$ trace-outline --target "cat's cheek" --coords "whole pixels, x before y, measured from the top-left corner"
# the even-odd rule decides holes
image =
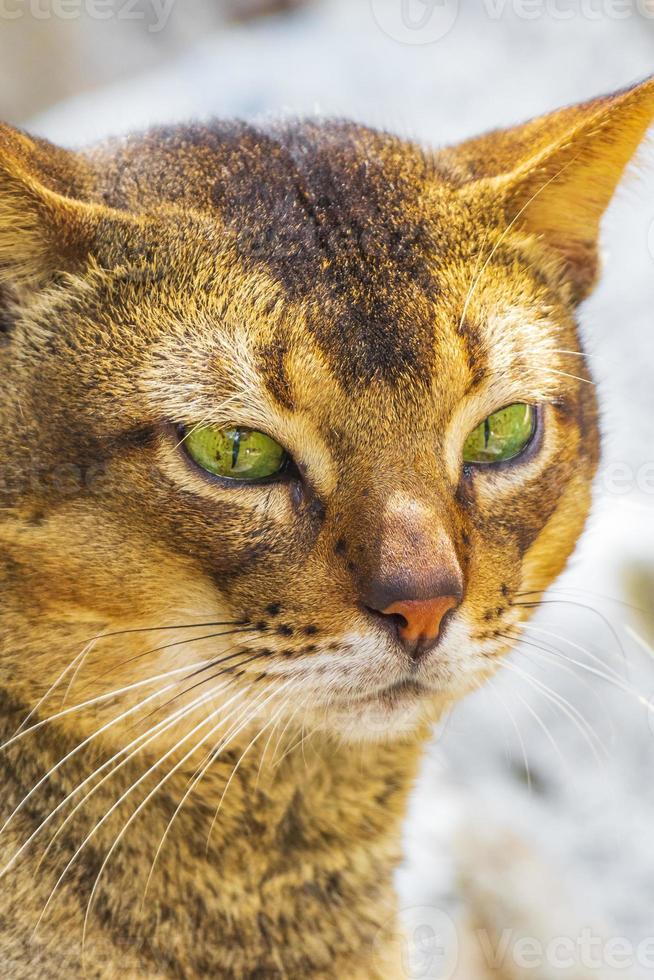
[[[547,588],[563,570],[575,548],[585,525],[592,504],[591,485],[592,473],[578,472],[569,482],[559,499],[556,507],[530,548],[524,557],[522,568],[523,589],[541,591]]]
[[[282,480],[254,485],[232,482],[205,474],[175,446],[162,439],[158,447],[149,480],[141,486],[140,504],[170,548],[185,557],[194,558],[215,582],[226,586],[231,578],[245,577],[265,562],[271,571],[280,563],[291,564],[310,547],[318,532],[321,514],[314,501],[298,493],[296,480]]]

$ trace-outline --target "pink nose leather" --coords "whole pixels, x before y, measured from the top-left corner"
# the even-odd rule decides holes
[[[386,615],[398,615],[404,619],[405,625],[400,626],[399,633],[402,640],[409,643],[416,643],[422,641],[434,641],[438,638],[442,621],[446,613],[457,606],[459,601],[455,596],[446,595],[423,600],[403,600],[394,602],[381,611]]]

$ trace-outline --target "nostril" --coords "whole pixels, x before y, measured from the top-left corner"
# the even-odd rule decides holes
[[[398,632],[402,629],[406,629],[408,625],[406,617],[398,613],[386,613],[371,606],[364,604],[363,608],[367,613],[373,617],[383,625],[387,627],[391,626],[396,628]]]
[[[407,619],[404,615],[397,613],[387,614],[389,613],[381,613],[385,618],[395,622],[399,629],[406,629],[409,624]]]
[[[456,607],[448,610],[444,615],[441,621],[439,629],[439,637],[442,637],[445,631],[448,627],[451,621],[454,617],[457,611]]]
[[[424,653],[433,648],[439,639],[449,618],[460,603],[459,595],[440,595],[427,600],[413,599],[404,599],[396,601],[382,611],[386,618],[395,620],[398,637],[411,657],[415,660],[419,659]]]

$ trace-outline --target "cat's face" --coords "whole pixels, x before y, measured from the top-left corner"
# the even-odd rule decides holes
[[[139,698],[149,695],[148,677],[172,685],[167,697],[236,699],[267,716],[368,739],[407,732],[483,680],[513,643],[530,601],[551,583],[573,550],[587,513],[598,445],[594,391],[577,337],[573,308],[594,277],[594,242],[538,231],[515,217],[534,192],[523,175],[503,186],[498,173],[519,171],[524,150],[517,136],[504,164],[481,174],[475,155],[490,156],[484,142],[432,158],[395,139],[341,124],[300,126],[267,134],[237,127],[157,133],[86,158],[75,177],[94,204],[66,217],[70,241],[85,240],[83,265],[36,288],[9,286],[0,356],[9,383],[0,403],[0,437],[7,451],[7,519],[3,526],[8,630],[26,635],[32,659],[6,656],[16,690],[41,694],[94,634],[122,632],[96,642],[83,669],[87,697],[134,683]],[[188,450],[197,426],[261,432],[282,447],[288,462],[269,478],[233,480],[207,471]],[[511,404],[531,406],[533,429],[510,459],[493,464],[464,461],[464,444],[481,423]],[[406,642],[414,607],[439,619],[427,642]],[[63,191],[59,160],[49,176],[50,186]]]

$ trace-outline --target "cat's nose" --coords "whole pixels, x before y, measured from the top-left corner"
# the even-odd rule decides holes
[[[417,661],[436,645],[442,635],[447,617],[463,601],[464,575],[451,532],[440,512],[404,490],[395,489],[379,501],[382,512],[366,537],[360,530],[356,541],[361,562],[358,583],[361,603],[392,631],[412,659]]]
[[[446,614],[458,606],[460,598],[454,595],[440,595],[429,599],[404,599],[392,603],[381,611],[384,616],[397,617],[398,634],[401,641],[413,659],[418,659],[436,644],[439,638],[442,624]]]
[[[461,593],[458,583],[453,582],[445,594],[441,593],[428,598],[412,598],[402,594],[392,601],[380,603],[368,602],[368,608],[388,619],[389,625],[393,625],[397,632],[398,638],[411,658],[418,661],[437,644],[440,637],[444,620],[448,612],[453,610],[461,603]]]
[[[446,616],[460,605],[463,595],[463,580],[458,564],[453,564],[450,568],[441,566],[434,568],[430,574],[413,575],[404,573],[370,583],[365,600],[366,607],[379,616],[395,629],[397,637],[411,658],[417,661],[436,646],[441,636]]]

